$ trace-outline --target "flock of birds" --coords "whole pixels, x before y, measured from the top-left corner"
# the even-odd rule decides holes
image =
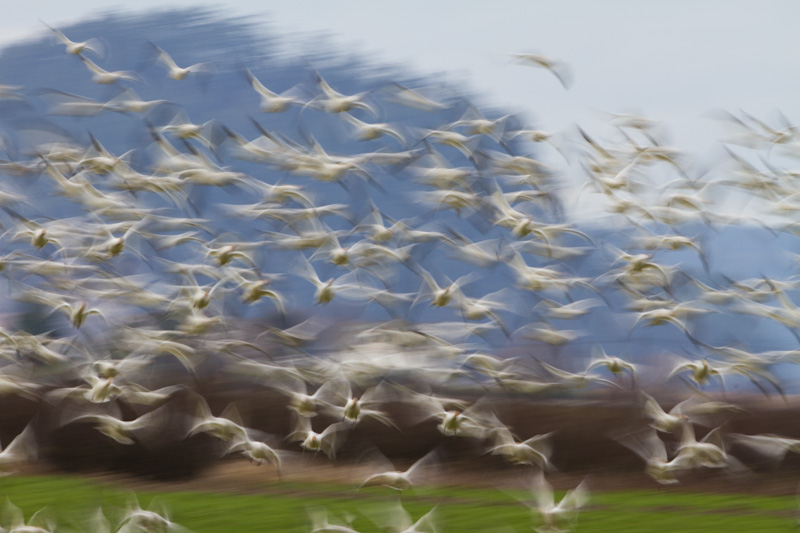
[[[495,398],[595,397],[611,391],[641,405],[642,428],[608,435],[641,457],[646,473],[660,484],[675,484],[689,471],[745,472],[748,468],[729,451],[737,445],[777,461],[800,448],[800,441],[780,436],[729,434],[719,427],[728,415],[742,411],[734,398],[720,398],[726,384],[747,382],[767,396],[785,394],[773,367],[800,361],[800,349],[750,352],[745,345],[713,345],[696,324],[707,316],[742,315],[778,323],[797,338],[800,312],[792,297],[799,280],[758,277],[736,281],[719,276],[702,240],[684,229],[740,223],[740,219],[711,208],[727,194],[744,196],[784,222],[769,225],[773,234],[798,231],[792,218],[800,209],[799,173],[778,163],[800,153],[800,135],[791,123],[774,126],[745,113],[725,118],[738,133],[726,143],[725,179],[699,175],[684,151],[663,143],[664,125],[641,116],[612,115],[616,140],[602,141],[580,128],[574,136],[518,127],[517,116],[488,117],[470,104],[456,120],[432,128],[380,121],[387,108],[410,108],[419,116],[453,109],[449,97],[393,83],[355,94],[341,94],[313,69],[310,81],[278,94],[243,64],[237,69],[261,101],[253,113],[295,113],[297,133],[273,131],[253,118],[258,135],[252,138],[217,120],[193,124],[179,102],[141,99],[133,89],[145,84],[141,72],[105,70],[101,65],[107,46],[100,40],[77,42],[51,27],[76,69],[85,69],[87,81],[117,88],[107,102],[58,91],[0,85],[2,102],[28,109],[44,103],[50,115],[88,117],[118,113],[120,128],[146,129],[150,143],[114,154],[102,138],[27,128],[4,132],[0,165],[3,255],[0,263],[10,299],[36,311],[47,332],[37,334],[14,326],[11,314],[0,331],[0,392],[38,403],[56,429],[87,424],[118,445],[152,449],[204,435],[218,441],[221,452],[273,465],[277,475],[300,453],[336,457],[357,425],[380,424],[400,436],[407,428],[428,422],[445,439],[468,439],[480,453],[496,455],[529,471],[536,531],[563,531],[573,527],[589,493],[583,482],[556,504],[545,474],[553,469],[553,434],[518,435],[495,407]],[[643,360],[593,347],[590,359],[540,356],[587,339],[568,322],[604,314],[629,328],[677,328],[692,348]],[[577,196],[592,194],[631,238],[625,250],[600,242],[566,219],[554,162],[574,156],[587,179]],[[252,425],[235,402],[216,415],[201,392],[203,381],[220,377],[276,394],[292,414],[288,435],[268,434]],[[404,471],[387,462],[356,484],[403,492],[428,481],[444,460],[435,448]],[[8,474],[32,459],[47,440],[41,414],[0,452],[0,467]],[[165,531],[179,528],[162,512],[144,511],[135,503],[115,527],[99,511],[88,528],[93,531]],[[324,149],[304,120],[310,115],[327,116],[372,151],[343,156]],[[204,63],[182,67],[155,43],[147,43],[155,67],[177,84],[219,74],[220,66]],[[414,521],[398,501],[375,522],[391,531],[432,532],[441,527],[433,511]],[[317,509],[310,510],[311,531],[354,531],[351,525]],[[53,531],[54,524],[34,518],[27,524],[9,502],[7,531]],[[355,321],[315,312],[304,321],[293,320],[312,305],[364,309]],[[516,56],[518,62],[548,69],[567,87],[569,74],[559,62],[532,54]],[[682,400],[667,413],[643,388],[665,384]],[[574,276],[569,265],[590,255],[607,267],[595,278]],[[420,214],[399,219],[387,198],[415,206]],[[489,275],[505,284],[487,295],[483,287]],[[42,197],[55,197],[52,212],[37,208]],[[714,428],[698,441],[695,426]]]

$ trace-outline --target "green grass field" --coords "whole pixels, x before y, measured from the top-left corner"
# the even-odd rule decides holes
[[[370,532],[380,531],[368,517],[380,512],[386,502],[396,499],[396,495],[388,489],[373,489],[356,492],[349,488],[328,484],[290,483],[265,483],[263,494],[214,493],[212,485],[207,492],[136,492],[142,507],[146,508],[155,496],[166,505],[173,520],[195,532],[219,532],[310,531],[307,509],[324,506],[332,518],[350,513],[356,517],[352,525],[357,531]],[[795,527],[796,498],[790,496],[773,497],[647,491],[617,491],[592,494],[588,508],[581,513],[577,529],[581,532],[676,532],[789,531]],[[117,524],[131,492],[125,489],[84,480],[60,476],[28,476],[0,478],[0,497],[7,497],[24,511],[26,518],[44,506],[59,525],[58,531],[88,531],[84,520],[101,505],[112,524]],[[491,532],[530,531],[533,523],[530,511],[516,499],[525,497],[524,493],[512,494],[495,490],[427,488],[402,495],[403,505],[416,519],[437,505],[443,531],[474,532]]]

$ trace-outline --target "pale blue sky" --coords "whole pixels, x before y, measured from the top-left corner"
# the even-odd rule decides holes
[[[714,107],[743,108],[759,114],[781,109],[793,118],[800,112],[800,63],[797,59],[800,37],[795,25],[800,18],[800,6],[797,2],[687,1],[656,2],[628,1],[539,2],[522,0],[493,2],[491,8],[478,2],[405,0],[398,3],[359,1],[312,1],[275,3],[249,0],[238,0],[221,3],[186,0],[136,0],[137,11],[155,7],[205,5],[223,7],[231,14],[260,15],[288,34],[309,31],[335,32],[341,42],[387,59],[413,65],[423,72],[449,71],[498,103],[507,103],[540,117],[546,127],[556,129],[590,113],[593,108],[612,111],[638,110],[676,122],[693,121],[700,113]],[[0,24],[0,43],[44,30],[39,19],[58,26],[90,16],[115,4],[100,0],[38,0],[5,8]],[[509,64],[506,53],[535,52],[565,60],[573,68],[575,84],[567,93],[544,71]]]
[[[758,2],[719,0],[700,2],[681,0],[667,2],[619,1],[544,2],[520,0],[485,3],[407,0],[397,3],[362,1],[315,1],[274,3],[246,0],[217,3],[188,0],[138,0],[136,10],[199,5],[222,7],[227,15],[259,15],[274,28],[293,37],[286,41],[288,49],[298,49],[303,33],[322,31],[334,34],[346,48],[408,66],[420,73],[448,72],[451,79],[464,81],[466,87],[485,96],[483,104],[497,104],[522,113],[536,126],[548,130],[571,129],[576,122],[589,129],[599,128],[605,117],[599,111],[640,112],[667,122],[674,143],[702,155],[722,136],[721,124],[703,117],[711,110],[743,110],[773,120],[779,109],[795,122],[800,122],[800,35],[795,26],[800,17],[800,3],[790,1]],[[6,8],[0,23],[0,43],[45,31],[39,20],[58,27],[108,9],[108,1],[75,0],[67,4],[59,0],[39,0]],[[561,59],[573,69],[574,86],[567,92],[547,71],[511,64],[507,54],[533,52]]]

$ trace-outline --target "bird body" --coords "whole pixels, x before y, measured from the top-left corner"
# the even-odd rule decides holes
[[[549,458],[552,452],[552,445],[550,438],[553,433],[533,436],[523,441],[517,441],[509,430],[504,427],[494,428],[495,439],[494,444],[488,451],[493,455],[502,455],[509,463],[516,464],[536,465],[543,470],[547,470],[550,466]]]
[[[717,428],[708,433],[700,442],[696,440],[692,424],[687,420],[683,420],[683,431],[679,447],[677,449],[677,457],[682,457],[690,464],[695,467],[700,466],[711,468],[723,468],[729,465],[729,457],[725,449],[725,445],[722,439],[720,430]]]
[[[589,494],[585,479],[577,487],[567,492],[558,504],[555,504],[552,486],[546,480],[543,473],[540,472],[533,477],[532,489],[535,505],[528,504],[542,525],[536,528],[536,532],[546,532],[567,531],[575,525],[579,511],[588,501]]]
[[[104,85],[114,84],[123,81],[140,81],[139,77],[133,73],[126,71],[108,71],[103,69],[87,58],[83,56],[79,56],[87,69],[92,73],[91,80],[96,83]]]
[[[102,41],[96,38],[89,39],[81,42],[73,41],[68,38],[60,31],[45,24],[55,35],[65,47],[65,51],[67,54],[80,56],[85,52],[91,52],[101,57],[104,55],[104,47]]]
[[[200,72],[209,71],[211,67],[211,63],[199,63],[186,67],[179,67],[169,54],[155,44],[151,42],[150,43],[156,54],[156,60],[162,64],[167,70],[167,76],[172,79],[178,81],[184,80],[191,74]]]
[[[365,419],[372,419],[399,430],[392,420],[383,412],[371,407],[390,400],[393,393],[383,381],[378,386],[368,389],[359,397],[354,396],[351,391],[341,399],[346,399],[345,405],[341,408],[337,405],[329,405],[328,410],[332,410],[333,414],[337,416],[341,413],[341,419],[354,425]]]
[[[371,92],[367,91],[351,95],[345,95],[333,89],[322,76],[315,72],[314,75],[317,86],[322,91],[322,95],[317,96],[305,104],[304,108],[311,105],[329,113],[339,113],[348,112],[358,108],[365,110],[376,117],[377,113],[373,107],[365,101],[365,97]]]
[[[252,87],[259,95],[261,99],[260,109],[265,112],[272,113],[278,113],[286,111],[293,105],[305,105],[306,102],[294,95],[292,90],[287,91],[282,94],[278,94],[270,90],[265,86],[246,68],[245,73]]]
[[[258,440],[253,440],[247,435],[235,437],[230,446],[225,453],[226,455],[231,453],[238,452],[247,457],[259,466],[265,462],[271,463],[275,468],[278,475],[280,478],[282,468],[281,455],[288,452],[279,451],[265,442]]]
[[[800,440],[780,436],[771,434],[749,435],[734,433],[727,435],[734,443],[742,445],[749,448],[766,457],[778,463],[783,459],[788,452],[800,453]]]
[[[384,486],[398,491],[402,491],[410,489],[419,484],[421,480],[426,479],[429,473],[425,470],[435,466],[438,462],[438,453],[435,449],[413,463],[409,468],[404,471],[397,471],[393,470],[380,472],[368,476],[361,484],[359,488],[370,486]]]
[[[89,422],[94,424],[97,431],[123,445],[132,445],[138,442],[145,445],[149,445],[159,439],[164,437],[162,432],[168,425],[168,410],[167,406],[162,406],[133,420],[125,421],[110,415],[98,414],[85,414],[63,420],[62,425],[78,422]]]
[[[294,431],[289,435],[288,440],[293,441],[299,441],[301,446],[304,450],[316,453],[321,451],[327,455],[330,459],[335,459],[336,452],[344,442],[346,436],[342,434],[349,429],[349,425],[343,422],[335,423],[327,427],[320,433],[314,432],[311,427],[311,418],[298,416],[295,420],[296,421]]]
[[[619,443],[633,451],[646,462],[645,473],[660,484],[668,485],[680,483],[676,475],[693,467],[687,455],[679,455],[669,460],[665,444],[657,435],[655,429],[651,428],[647,430],[613,436]]]
[[[565,89],[569,89],[571,85],[571,75],[566,65],[555,59],[537,54],[528,53],[524,54],[512,54],[515,62],[541,68],[548,70],[555,76]]]
[[[37,442],[35,436],[35,429],[33,423],[29,423],[7,446],[0,451],[0,477],[14,473],[16,467],[20,464],[26,461],[31,461],[37,459]]]
[[[198,433],[207,433],[221,440],[230,442],[237,438],[243,438],[247,437],[247,431],[242,422],[235,404],[231,404],[223,411],[219,417],[213,415],[206,401],[202,397],[198,397],[197,411],[194,423],[187,433],[187,436],[192,436]]]

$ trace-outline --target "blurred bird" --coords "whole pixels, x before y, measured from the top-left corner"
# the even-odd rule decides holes
[[[87,69],[92,73],[91,80],[96,83],[106,85],[114,84],[123,81],[130,81],[141,82],[140,78],[135,73],[127,71],[108,71],[103,69],[87,58],[83,56],[79,56]]]
[[[720,428],[716,428],[707,434],[701,441],[697,441],[691,422],[684,420],[681,440],[677,450],[676,458],[685,461],[693,467],[724,468],[739,462],[734,458],[726,453],[726,445],[722,437]]]
[[[389,91],[391,101],[400,105],[427,112],[432,112],[447,109],[449,106],[443,103],[434,101],[428,98],[418,91],[404,86],[396,82],[393,82],[384,89]]]
[[[44,23],[46,27],[52,31],[61,43],[65,45],[65,50],[67,54],[75,55],[79,56],[85,52],[90,52],[102,58],[105,54],[105,45],[100,39],[92,38],[82,42],[73,41],[69,39],[60,31]]]
[[[97,431],[123,445],[132,445],[138,443],[151,448],[156,442],[165,438],[164,430],[169,427],[168,406],[162,406],[133,420],[125,421],[110,415],[100,414],[83,414],[76,416],[66,416],[61,422],[61,426],[76,423],[93,423]]]
[[[375,513],[375,522],[381,526],[384,531],[389,528],[396,533],[437,533],[439,522],[437,511],[438,507],[435,507],[423,515],[415,523],[410,513],[403,508],[400,500],[398,499],[387,505],[378,512]]]
[[[25,522],[23,513],[20,508],[13,504],[7,497],[2,512],[3,522],[2,526],[4,531],[11,533],[52,533],[56,531],[56,524],[52,518],[48,516],[48,508],[43,508],[37,511]]]
[[[533,476],[531,491],[535,504],[526,504],[533,510],[534,517],[543,524],[534,530],[541,533],[547,532],[552,533],[559,531],[567,531],[573,528],[576,524],[579,511],[585,506],[589,498],[589,493],[586,480],[582,481],[577,487],[567,492],[558,504],[555,504],[552,486],[547,482],[543,473],[539,472]]]
[[[635,365],[616,356],[611,356],[606,353],[602,346],[596,346],[593,350],[593,355],[591,360],[585,371],[587,373],[596,368],[600,367],[604,367],[616,377],[614,378],[619,378],[627,372],[630,372],[631,382],[631,389],[635,388],[635,376],[638,368]]]
[[[292,380],[276,381],[273,386],[277,392],[287,395],[289,401],[288,408],[301,417],[315,417],[322,408],[329,409],[339,403],[348,400],[351,394],[350,384],[345,379],[337,377],[326,380],[312,395],[307,393],[307,386],[306,382]]]
[[[275,93],[262,84],[249,69],[245,68],[243,71],[252,88],[257,92],[261,99],[260,109],[265,112],[272,113],[279,113],[288,110],[292,105],[301,106],[305,105],[307,102],[300,98],[296,87],[292,88],[280,94]]]
[[[339,115],[353,127],[357,139],[364,141],[374,140],[384,136],[393,137],[405,148],[406,142],[403,136],[396,129],[387,123],[369,123],[362,121],[346,112]]]
[[[431,474],[430,470],[435,469],[439,462],[438,452],[434,449],[421,458],[414,462],[409,468],[404,471],[399,471],[393,470],[375,473],[369,476],[360,484],[359,488],[371,486],[384,486],[398,491],[402,491],[410,489],[418,485],[422,482],[430,478]]]
[[[770,434],[748,435],[736,433],[731,433],[726,435],[735,443],[746,447],[776,463],[780,463],[788,452],[800,453],[800,440]]]
[[[136,497],[133,496],[128,499],[127,508],[116,533],[132,533],[146,531],[170,532],[175,531],[188,533],[188,530],[182,526],[170,520],[166,507],[159,500],[153,500],[147,510],[142,509]]]
[[[571,74],[567,66],[559,60],[536,54],[511,54],[515,62],[541,68],[548,70],[555,76],[565,89],[569,89],[572,84]]]
[[[509,463],[516,464],[537,465],[543,472],[551,468],[550,459],[552,452],[552,443],[550,439],[554,432],[534,436],[519,442],[508,428],[501,426],[493,429],[494,437],[494,442],[487,452],[493,455],[502,455]]]
[[[399,429],[386,413],[376,409],[374,407],[387,403],[394,397],[393,391],[386,382],[382,382],[378,385],[367,389],[358,397],[353,395],[348,383],[347,392],[327,405],[321,407],[337,418],[341,415],[341,420],[349,422],[354,425],[366,419],[372,419],[398,430]],[[344,406],[340,405],[343,400]]]
[[[201,72],[209,72],[212,68],[212,64],[207,62],[203,63],[199,63],[186,67],[179,67],[168,53],[150,41],[149,43],[156,53],[156,60],[167,68],[167,76],[172,79],[178,81],[184,80],[191,74],[195,74]]]
[[[322,450],[330,459],[335,459],[336,452],[343,445],[346,438],[345,434],[349,429],[349,425],[343,422],[335,423],[325,428],[321,433],[317,433],[312,430],[311,419],[303,416],[295,416],[293,430],[286,439],[291,442],[299,441],[301,447],[305,450],[317,453]]]
[[[213,415],[208,404],[204,398],[198,395],[196,412],[193,423],[187,433],[187,437],[192,436],[198,433],[207,433],[224,441],[230,442],[237,438],[247,438],[247,430],[244,426],[241,417],[235,404],[231,404],[224,409],[219,417]]]
[[[26,426],[7,446],[0,451],[0,476],[13,474],[19,465],[27,461],[35,461],[38,457],[38,443],[36,439],[34,421],[30,421]]]
[[[335,524],[329,521],[327,510],[320,507],[314,507],[307,510],[311,523],[311,533],[360,533],[351,527],[354,517],[348,514],[345,515],[345,525],[334,519]]]
[[[669,461],[665,444],[658,436],[653,428],[636,432],[612,435],[619,443],[633,451],[645,461],[646,465],[645,470],[646,474],[660,484],[676,484],[680,482],[676,477],[679,473],[692,469],[692,463],[687,455],[679,455]]]
[[[227,455],[233,453],[238,452],[247,457],[260,466],[265,461],[274,465],[279,479],[280,479],[282,466],[281,459],[281,455],[288,453],[274,448],[268,444],[260,440],[253,440],[247,435],[235,437],[230,446],[225,453]]]
[[[323,93],[317,96],[305,103],[304,108],[310,106],[318,108],[329,113],[337,113],[348,112],[357,108],[365,110],[375,117],[377,117],[377,113],[373,106],[372,106],[365,101],[365,97],[369,95],[371,91],[365,91],[357,94],[349,95],[345,95],[334,90],[322,76],[318,72],[314,71],[314,79],[317,86]]]

